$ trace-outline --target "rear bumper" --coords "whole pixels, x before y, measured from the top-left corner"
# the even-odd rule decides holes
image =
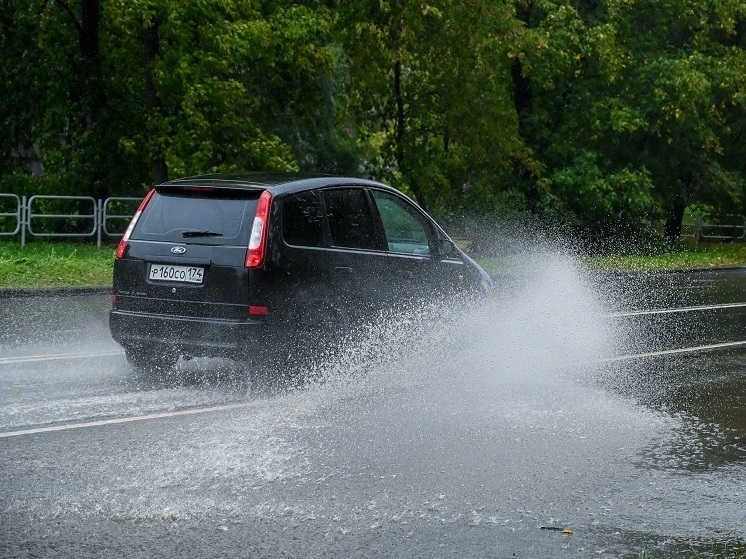
[[[110,330],[114,340],[124,346],[133,346],[149,344],[167,345],[181,352],[196,356],[222,356],[239,357],[246,354],[253,348],[262,347],[265,340],[267,325],[259,320],[212,319],[152,314],[117,310],[111,310],[109,317]]]

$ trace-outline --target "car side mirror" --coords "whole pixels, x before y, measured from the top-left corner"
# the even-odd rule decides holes
[[[440,257],[445,257],[453,255],[455,251],[455,245],[451,240],[446,238],[441,238],[438,243],[438,249]]]

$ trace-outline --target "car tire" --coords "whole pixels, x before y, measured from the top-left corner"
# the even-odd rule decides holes
[[[298,310],[292,333],[289,337],[290,345],[286,348],[284,364],[291,379],[297,381],[304,382],[313,376],[323,372],[318,370],[318,365],[324,365],[338,356],[342,348],[344,336],[348,333],[350,320],[347,313],[341,308],[320,301],[301,306]]]
[[[143,345],[139,346],[125,346],[124,348],[127,361],[137,372],[150,374],[154,373],[161,374],[170,372],[175,366],[179,356],[176,352],[169,350],[165,350],[161,347],[149,345]]]
[[[350,322],[347,313],[342,309],[328,304],[323,301],[299,302],[294,305],[294,310],[287,318],[288,330],[286,335],[273,341],[260,358],[252,360],[252,372],[251,376],[252,392],[256,394],[267,394],[290,389],[300,388],[315,380],[323,378],[326,372],[324,367],[334,360],[341,350],[343,337],[348,331]]]

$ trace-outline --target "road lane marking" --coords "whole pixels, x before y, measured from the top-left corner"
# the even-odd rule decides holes
[[[736,342],[728,342],[685,348],[658,351],[654,352],[635,354],[599,359],[593,362],[599,363],[606,362],[611,362],[661,356],[681,354],[716,349],[721,349],[733,347],[737,347],[746,345],[746,341],[738,341]]]
[[[37,355],[0,358],[0,365],[50,361],[72,359],[80,359],[96,357],[108,357],[122,355],[125,353],[121,350],[109,350],[109,351],[86,353],[73,353],[59,354]]]
[[[78,423],[73,423],[54,426],[6,432],[0,432],[0,439],[26,435],[39,434],[95,427],[131,423],[152,420],[211,413],[236,409],[248,408],[256,403],[255,401],[246,402],[201,408],[128,417]],[[746,346],[746,341],[738,341],[676,349],[606,358],[602,358],[588,363],[603,363],[669,355],[683,354],[716,349],[721,349],[733,347]]]
[[[7,432],[0,432],[0,438],[28,435],[120,424],[201,414],[244,408],[251,406],[253,402],[240,403],[178,411],[96,421],[68,424]],[[612,357],[599,359],[593,362],[604,363],[670,355],[684,354],[717,349],[746,346],[746,341],[737,341],[683,348]],[[56,354],[0,358],[0,365],[72,359],[81,359],[95,357],[109,357],[123,355],[123,350],[111,350],[101,352]],[[601,315],[605,317],[622,317],[677,313],[739,308],[746,307],[746,303],[725,304],[624,312]]]
[[[129,417],[79,423],[73,423],[55,426],[30,429],[8,432],[0,432],[0,439],[18,436],[70,430],[129,423],[143,421],[209,413],[249,407],[255,404],[255,401],[209,407],[160,413]]]
[[[657,309],[612,313],[600,315],[604,318],[610,318],[651,315],[680,313],[702,311],[741,308],[746,307],[746,303],[731,303],[727,304],[707,305],[698,306],[684,307],[666,309]]]

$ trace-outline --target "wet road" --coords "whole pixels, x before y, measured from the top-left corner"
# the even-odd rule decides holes
[[[48,299],[0,299],[4,322],[0,329],[0,557],[171,556],[198,557],[638,557],[642,548],[670,557],[695,542],[746,539],[746,271],[599,277],[580,272],[569,260],[541,258],[523,276],[500,286],[493,302],[444,319],[415,317],[384,321],[349,343],[345,354],[318,368],[325,381],[298,392],[251,394],[245,372],[226,361],[196,360],[182,365],[178,377],[157,381],[135,377],[106,329],[107,296]]]

